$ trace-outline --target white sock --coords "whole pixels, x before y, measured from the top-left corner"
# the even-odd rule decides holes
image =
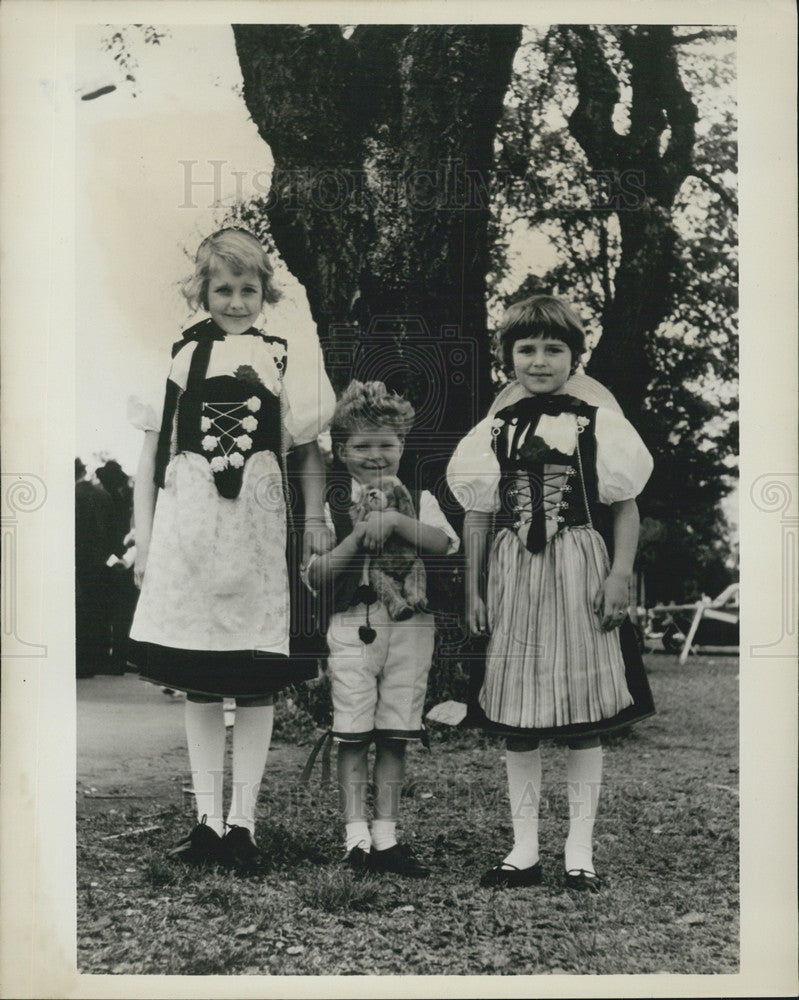
[[[262,780],[272,735],[274,705],[254,706],[237,705],[233,730],[232,785],[230,809],[226,824],[244,827],[254,836],[256,803]]]
[[[222,702],[201,703],[186,700],[185,721],[188,747],[198,819],[207,816],[207,825],[221,836],[223,832],[223,783],[225,740],[225,726]]]
[[[370,851],[371,840],[367,820],[358,820],[345,823],[345,849],[348,854],[354,847],[359,847],[366,852]]]
[[[597,812],[602,776],[602,746],[584,749],[569,749],[567,763],[567,783],[570,821],[568,836],[565,845],[565,871],[582,869],[594,873],[592,850],[593,827]]]
[[[371,841],[372,847],[376,850],[385,850],[390,848],[397,843],[396,832],[396,821],[389,820],[375,819],[372,824],[371,831]]]
[[[540,748],[528,751],[506,751],[506,762],[510,805],[514,836],[514,846],[509,855],[504,859],[504,863],[523,869],[533,866],[539,859],[538,829],[539,823],[539,806],[542,770]]]

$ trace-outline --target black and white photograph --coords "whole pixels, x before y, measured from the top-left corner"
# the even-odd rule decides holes
[[[14,221],[3,248],[17,247],[16,268],[4,263],[3,367],[25,399],[17,413],[4,393],[3,930],[21,896],[23,961],[6,942],[2,994],[28,996],[778,996],[795,978],[796,258],[790,67],[795,12],[774,4],[769,31],[730,3],[512,7],[65,4],[67,25],[52,28],[56,4],[4,10],[4,45],[43,45],[28,87],[51,104],[36,113],[43,130],[39,227]],[[32,830],[10,844],[16,794]],[[751,89],[754,66],[787,106]],[[51,978],[35,967],[37,945],[53,951]],[[16,169],[25,160],[25,127],[14,127]],[[759,159],[754,138],[766,134],[776,154]]]

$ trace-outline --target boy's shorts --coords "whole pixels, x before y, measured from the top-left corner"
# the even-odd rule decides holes
[[[341,741],[362,742],[378,737],[411,740],[422,736],[421,723],[428,677],[434,648],[434,616],[420,612],[405,621],[395,622],[390,619],[384,605],[378,602],[369,606],[369,621],[377,636],[372,644],[364,644],[357,631],[366,624],[366,606],[361,604],[332,616],[328,632],[329,657],[328,664],[334,712],[333,736]]]

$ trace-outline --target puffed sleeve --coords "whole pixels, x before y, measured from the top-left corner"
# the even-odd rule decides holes
[[[153,363],[153,371],[160,370],[161,375],[157,377],[141,376],[127,400],[127,419],[135,427],[143,431],[160,431],[166,387],[166,377],[177,384],[181,390],[185,389],[190,361],[196,344],[190,343],[180,350],[173,359],[159,357],[161,364]]]
[[[653,467],[652,457],[635,429],[623,416],[610,409],[598,408],[596,419],[598,493],[600,502],[608,504],[634,498],[641,492],[651,474]]]
[[[135,394],[130,394],[127,400],[127,416],[128,422],[138,429],[144,431],[160,431],[162,404],[158,405]]]
[[[496,457],[491,447],[491,430],[493,418],[489,415],[472,429],[460,442],[447,467],[447,482],[456,500],[465,510],[492,513],[498,509],[500,470]]]
[[[330,423],[335,405],[335,395],[325,369],[323,357],[315,325],[307,307],[301,308],[294,298],[284,297],[275,307],[269,318],[268,331],[287,340],[287,362],[283,385],[285,398],[284,417],[285,425],[292,444],[299,445],[313,441]]]
[[[126,405],[128,422],[141,431],[160,431],[164,401],[166,376],[170,369],[169,361],[159,352],[152,365],[136,373]]]

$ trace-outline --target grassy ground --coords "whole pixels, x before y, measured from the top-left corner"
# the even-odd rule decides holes
[[[400,833],[436,869],[429,881],[414,882],[394,877],[355,879],[340,866],[341,832],[332,788],[320,788],[318,764],[309,790],[300,789],[298,779],[309,745],[282,745],[271,755],[259,805],[258,838],[273,860],[268,877],[249,881],[228,874],[184,871],[163,860],[163,852],[193,825],[190,797],[129,798],[93,800],[82,793],[78,805],[78,967],[85,973],[238,974],[343,974],[730,973],[738,971],[738,763],[737,660],[731,657],[695,658],[682,668],[672,656],[649,655],[647,663],[659,714],[606,745],[604,789],[595,834],[595,862],[606,879],[600,896],[567,892],[563,887],[562,848],[567,822],[564,749],[545,746],[541,836],[544,885],[506,892],[479,888],[479,874],[499,860],[511,840],[501,745],[473,732],[411,751]],[[303,732],[297,719],[289,729]]]

